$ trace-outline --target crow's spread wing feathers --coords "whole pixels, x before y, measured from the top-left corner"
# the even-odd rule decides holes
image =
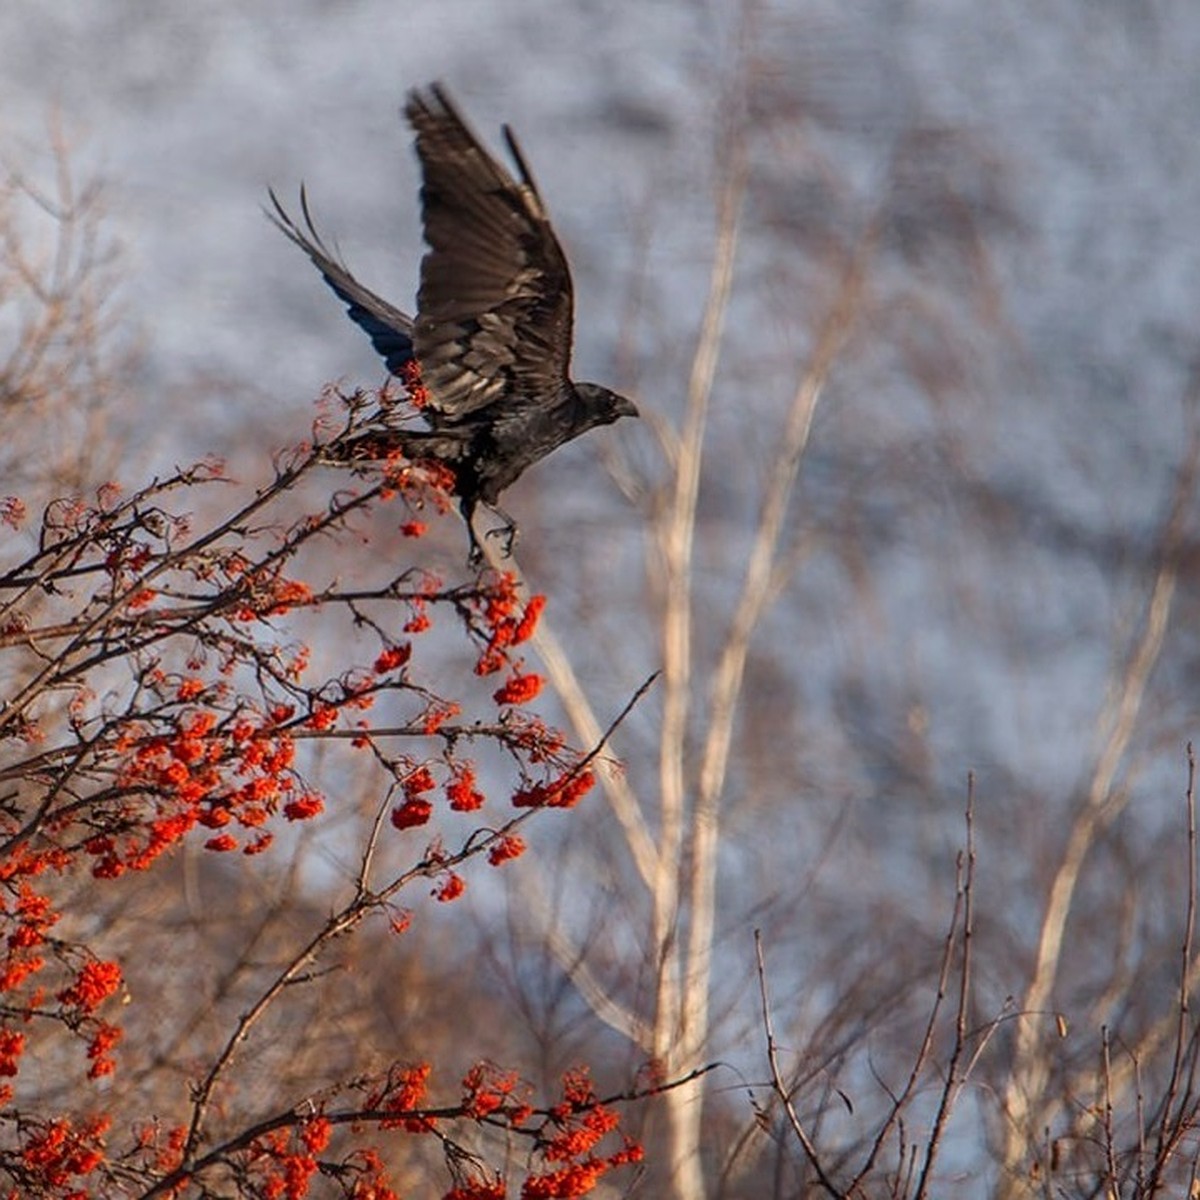
[[[510,548],[516,525],[497,508],[500,495],[528,468],[574,437],[638,412],[632,402],[596,384],[571,382],[568,373],[573,329],[573,294],[570,272],[529,169],[512,132],[503,128],[518,178],[492,157],[464,122],[440,86],[410,92],[405,111],[414,132],[422,170],[422,215],[428,250],[422,261],[416,320],[361,286],[317,235],[302,189],[303,227],[292,221],[273,194],[275,224],[309,257],[396,374],[416,358],[427,400],[420,412],[430,428],[372,430],[331,447],[331,460],[353,462],[401,450],[408,458],[432,458],[451,470],[471,539],[471,562],[483,559],[472,519],[479,503],[491,506],[506,520]]]
[[[389,371],[397,375],[414,358],[413,319],[360,284],[324,243],[316,229],[309,210],[306,193],[302,186],[300,193],[301,209],[306,229],[302,230],[285,211],[273,190],[268,191],[275,211],[266,214],[278,228],[309,257],[329,286],[346,305],[351,319],[367,333],[375,350],[385,361]]]
[[[436,424],[454,424],[495,405],[493,420],[559,404],[567,388],[572,335],[573,290],[568,266],[512,132],[504,131],[521,177],[520,183],[486,151],[438,85],[427,90],[411,92],[406,108],[423,170],[422,206],[425,237],[430,248],[423,258],[414,341],[430,403],[429,419]]]

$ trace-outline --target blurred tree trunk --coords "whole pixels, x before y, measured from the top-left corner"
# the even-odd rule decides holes
[[[659,598],[658,620],[662,662],[657,808],[616,770],[600,772],[606,795],[649,901],[644,956],[653,966],[653,1007],[645,1019],[631,1013],[587,972],[578,947],[560,939],[557,953],[598,1015],[637,1044],[662,1079],[679,1079],[702,1068],[712,1053],[710,1011],[718,902],[717,869],[722,837],[722,816],[735,720],[743,709],[747,660],[753,635],[795,566],[794,547],[783,544],[785,519],[822,387],[854,321],[862,297],[863,269],[871,249],[872,237],[844,265],[843,276],[774,441],[775,457],[760,483],[757,522],[746,534],[748,549],[735,602],[722,632],[715,667],[707,671],[692,641],[696,599],[692,573],[700,482],[706,465],[705,431],[732,282],[745,180],[743,162],[735,157],[728,165],[719,202],[717,239],[708,296],[690,376],[687,407],[679,433],[662,426],[659,431],[664,459],[671,467],[655,516],[649,572],[652,594]],[[671,1194],[681,1200],[702,1200],[707,1194],[701,1082],[662,1095]],[[561,646],[544,622],[533,640],[581,739],[597,739],[602,730]]]

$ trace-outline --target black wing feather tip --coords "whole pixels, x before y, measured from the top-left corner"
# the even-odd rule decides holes
[[[433,81],[429,86],[429,90],[445,113],[450,116],[459,124],[466,128],[467,124],[465,120],[450,97],[448,91],[440,81]]]
[[[434,123],[449,121],[457,128],[493,166],[500,167],[473,128],[452,100],[441,81],[434,81],[424,90],[417,88],[410,90],[405,110],[409,122],[415,126],[419,121]],[[502,126],[502,135],[523,182],[540,201],[540,193],[531,170],[511,126],[505,122]]]
[[[268,194],[274,208],[274,213],[264,208],[264,212],[268,219],[295,244],[301,248],[320,269],[324,270],[318,256],[349,274],[336,251],[329,248],[316,228],[311,214],[305,185],[302,183],[299,190],[300,206],[307,232],[302,231],[282,204],[273,188],[268,186]]]
[[[535,180],[521,149],[513,129],[507,124],[503,124],[502,131],[506,145],[517,167],[523,182],[541,204],[541,196]]]
[[[411,124],[422,118],[429,121],[450,120],[469,133],[469,126],[453,102],[442,84],[435,81],[424,88],[414,88],[409,91],[405,106],[405,114]]]

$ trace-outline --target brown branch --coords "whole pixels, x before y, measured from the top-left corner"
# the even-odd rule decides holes
[[[303,1128],[318,1115],[331,1125],[356,1125],[361,1123],[438,1122],[466,1120],[501,1130],[536,1143],[540,1141],[545,1123],[559,1119],[553,1108],[534,1109],[530,1115],[543,1118],[541,1126],[528,1120],[516,1125],[502,1113],[481,1118],[473,1115],[469,1105],[459,1105],[398,1110],[371,1108],[322,1110],[318,1104],[306,1099],[289,1109],[255,1123],[188,1164],[180,1166],[156,1182],[140,1196],[139,1200],[150,1200],[169,1193],[184,1181],[228,1160],[231,1155],[247,1149],[262,1137],[282,1129]],[[683,1087],[715,1070],[721,1064],[711,1063],[696,1068],[680,1077],[645,1088],[632,1088],[597,1099],[573,1110],[578,1113],[651,1099]]]

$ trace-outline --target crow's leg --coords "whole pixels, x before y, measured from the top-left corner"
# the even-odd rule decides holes
[[[484,554],[474,526],[474,516],[476,508],[476,501],[474,497],[465,495],[460,498],[460,510],[467,528],[469,541],[468,566],[476,571],[484,565]]]
[[[482,545],[474,523],[474,518],[479,501],[477,497],[468,495],[460,498],[460,509],[468,530],[470,548],[468,558],[468,564],[472,569],[477,569],[484,565],[485,559]],[[514,518],[496,504],[485,502],[485,506],[504,523],[502,526],[486,530],[483,539],[502,538],[502,557],[510,557],[519,535],[519,529]]]
[[[503,538],[503,556],[507,558],[511,556],[519,537],[519,528],[515,519],[497,504],[489,504],[487,508],[504,522],[503,526],[488,530],[486,536]]]

